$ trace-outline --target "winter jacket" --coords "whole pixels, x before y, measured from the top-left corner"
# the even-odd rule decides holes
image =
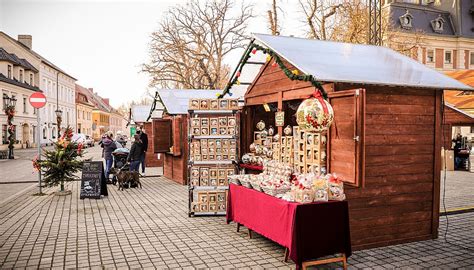
[[[135,161],[140,160],[143,153],[143,144],[140,142],[134,142],[131,147],[127,160],[130,161]]]
[[[108,138],[104,138],[102,141],[102,145],[101,146],[103,149],[103,156],[105,160],[108,160],[113,159],[112,153],[117,147],[114,141]]]
[[[142,141],[143,145],[143,152],[146,152],[148,148],[148,138],[147,134],[142,132],[140,135],[140,140]]]

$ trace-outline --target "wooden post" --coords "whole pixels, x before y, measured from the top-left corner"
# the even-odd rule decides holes
[[[285,251],[284,258],[284,262],[287,262],[288,261],[289,251],[289,250],[286,246]]]
[[[431,234],[433,239],[438,237],[439,218],[440,204],[440,185],[441,163],[441,155],[442,135],[443,130],[442,123],[442,106],[444,106],[441,101],[441,96],[443,93],[443,91],[436,91],[435,98],[435,109],[434,140],[434,151],[433,178],[433,196],[432,221]]]
[[[283,97],[283,92],[279,92],[278,95],[278,111],[283,111],[283,105],[282,101]],[[280,135],[280,138],[283,134],[283,132],[284,126],[279,126],[277,131],[278,132],[276,133]]]
[[[240,228],[241,224],[239,223],[237,223],[237,232],[241,231],[240,230]]]
[[[333,263],[338,262],[342,262],[343,264],[343,269],[346,270],[347,270],[347,259],[345,254],[344,253],[340,256],[333,258],[318,260],[311,261],[307,261],[302,263],[302,269],[305,270],[310,266]]]

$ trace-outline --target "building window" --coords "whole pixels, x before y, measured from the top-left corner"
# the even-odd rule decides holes
[[[23,79],[23,70],[20,69],[19,72],[19,82],[23,83],[24,82]]]
[[[25,97],[23,97],[23,113],[27,113],[27,98]]]
[[[451,64],[452,62],[452,52],[450,51],[445,51],[445,59],[444,63],[447,64]]]
[[[433,63],[434,61],[434,50],[428,50],[427,53],[427,62],[429,63]]]
[[[8,65],[7,77],[10,79],[12,78],[12,66],[10,65]]]
[[[405,14],[399,17],[399,20],[402,28],[404,29],[408,29],[408,30],[412,28],[413,17],[408,10],[407,10]]]
[[[47,139],[46,132],[46,128],[43,128],[43,139]]]
[[[470,62],[469,60],[470,65],[474,65],[474,52],[470,52]]]
[[[33,74],[30,74],[30,85],[33,85]]]
[[[444,25],[445,21],[442,17],[441,15],[437,15],[439,16],[435,19],[431,21],[431,25],[434,32],[438,33],[442,33],[444,29]]]

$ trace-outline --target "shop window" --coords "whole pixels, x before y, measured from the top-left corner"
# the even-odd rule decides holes
[[[170,148],[172,145],[172,123],[170,119],[156,119],[152,122],[154,134],[159,134],[159,136],[153,136],[153,140],[154,150],[155,153],[159,153],[170,152]]]
[[[450,51],[445,51],[445,59],[444,63],[447,64],[451,64],[452,62],[452,52]]]
[[[329,133],[329,145],[328,166],[329,172],[334,172],[341,176],[347,184],[355,186],[362,186],[362,165],[364,137],[363,130],[364,114],[363,101],[365,97],[365,90],[360,89],[352,90],[334,92],[329,94],[329,100],[334,110],[335,114],[334,120]]]
[[[434,63],[434,51],[432,50],[428,50],[427,53],[427,62],[430,63]]]
[[[470,65],[474,65],[474,52],[470,52]]]

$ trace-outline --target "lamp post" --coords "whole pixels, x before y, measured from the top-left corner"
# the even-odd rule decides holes
[[[15,107],[17,99],[13,96],[10,98],[7,94],[3,94],[4,109],[6,116],[7,114],[8,135],[9,144],[8,147],[9,151],[8,156],[9,159],[14,159],[13,148],[14,150],[15,136],[15,131],[13,123],[12,125],[14,115],[15,113]]]
[[[58,141],[59,139],[61,135],[60,136],[60,131],[62,119],[62,110],[58,109],[55,111],[57,118],[57,129],[58,127],[57,135]]]

